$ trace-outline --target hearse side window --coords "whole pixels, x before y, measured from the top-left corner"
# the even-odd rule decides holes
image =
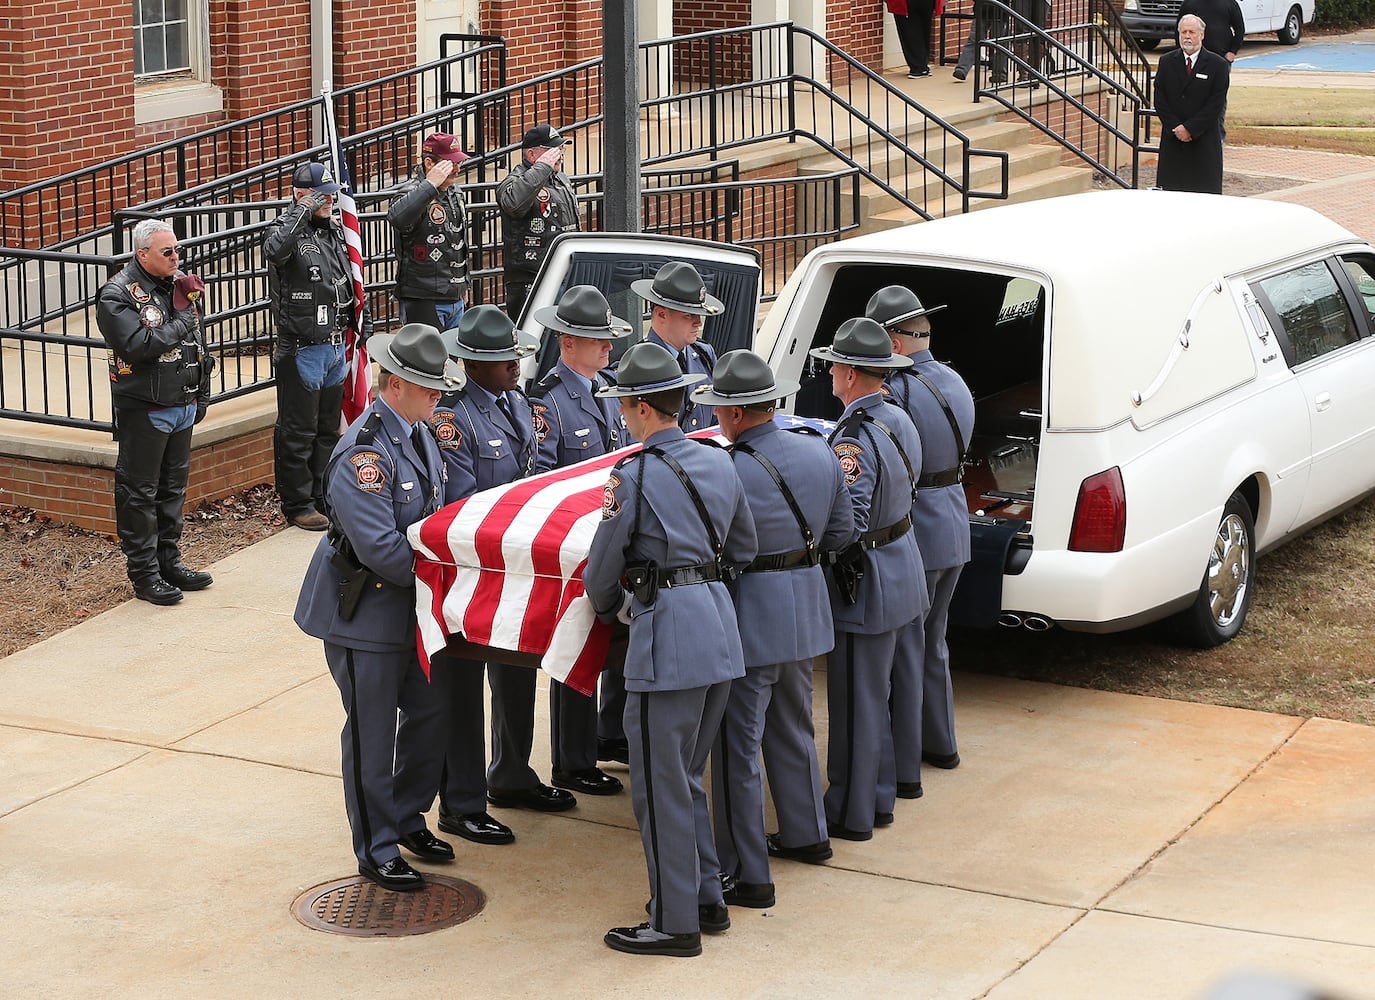
[[[1287,343],[1286,358],[1293,368],[1355,342],[1360,338],[1360,333],[1336,278],[1325,261],[1317,261],[1277,275],[1257,281],[1253,286],[1273,325]]]
[[[1357,296],[1358,308],[1364,313],[1368,326],[1368,333],[1375,333],[1375,257],[1363,256],[1344,256],[1342,260],[1346,273]]]

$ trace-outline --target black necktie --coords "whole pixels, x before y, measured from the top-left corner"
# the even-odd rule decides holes
[[[506,396],[503,393],[496,396],[496,401],[498,406],[506,418],[512,429],[516,430],[516,425],[509,402]]]
[[[415,450],[424,462],[429,463],[424,444],[424,439],[427,432],[425,424],[417,423],[412,426],[410,437]]]
[[[687,348],[686,348],[678,353],[678,362],[684,374],[689,374],[689,364]]]

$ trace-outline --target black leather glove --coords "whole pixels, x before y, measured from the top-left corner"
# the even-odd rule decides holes
[[[208,403],[202,399],[196,400],[196,413],[194,419],[193,425],[201,423],[205,418],[208,408]]]
[[[304,196],[300,199],[299,203],[303,208],[307,216],[313,215],[317,211],[329,202],[329,196],[318,192],[312,191],[311,193]]]

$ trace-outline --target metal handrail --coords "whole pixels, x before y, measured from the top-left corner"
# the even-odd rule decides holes
[[[1132,188],[1138,185],[1141,154],[1154,150],[1149,143],[1151,117],[1149,96],[1153,85],[1151,67],[1111,7],[1100,0],[1090,0],[1093,21],[1045,29],[1002,0],[977,0],[974,21],[979,53],[975,68],[975,100],[990,98],[1120,186]],[[1108,160],[1124,147],[1130,160],[1129,178],[1124,178]],[[1037,115],[1037,110],[1051,108],[1051,95],[1078,113],[1074,118],[1062,111]],[[1127,129],[1118,124],[1116,118],[1126,116]],[[1108,112],[1115,107],[1122,115],[1110,117]]]

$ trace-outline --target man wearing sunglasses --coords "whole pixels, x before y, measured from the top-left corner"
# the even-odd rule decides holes
[[[97,326],[108,347],[114,430],[119,449],[113,482],[117,529],[136,597],[160,606],[180,602],[184,592],[204,589],[213,582],[209,573],[193,571],[183,563],[179,546],[183,523],[182,511],[190,465],[192,426],[205,416],[213,361],[207,354],[200,322],[204,286],[198,277],[179,272],[180,257],[176,234],[166,222],[144,219],[133,230],[134,256],[98,293]]]

